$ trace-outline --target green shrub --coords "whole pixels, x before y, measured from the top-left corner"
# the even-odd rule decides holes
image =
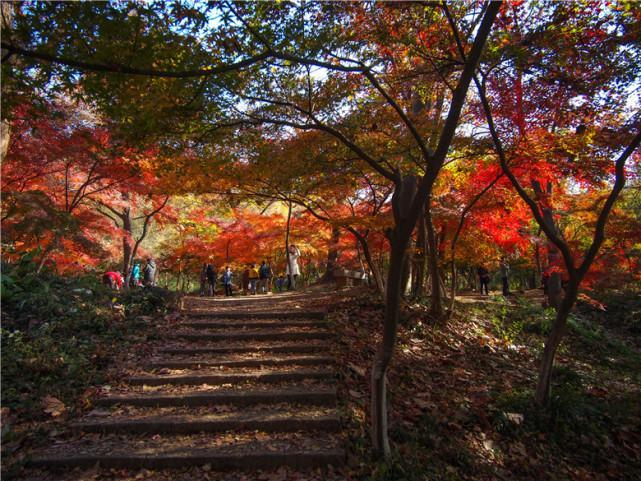
[[[582,375],[567,367],[563,366],[554,368],[551,397],[549,407],[541,408],[534,403],[534,392],[530,389],[516,390],[499,398],[497,402],[498,411],[494,419],[495,429],[505,435],[514,435],[523,430],[534,433],[545,433],[548,439],[559,444],[579,445],[586,439],[599,439],[610,431],[613,427],[627,419],[634,408],[635,400],[629,399],[597,398],[586,391]],[[514,424],[508,417],[508,413],[518,413],[524,416],[522,424]]]
[[[127,317],[134,317],[143,315],[147,316],[159,314],[164,314],[178,307],[179,295],[174,292],[158,287],[144,288],[133,289],[127,292],[124,292],[117,296],[118,303],[124,304]]]
[[[17,262],[2,265],[2,328],[0,332],[2,351],[2,403],[23,416],[42,416],[41,399],[46,395],[57,397],[68,406],[73,406],[77,398],[89,385],[103,382],[104,368],[116,354],[126,348],[127,336],[139,327],[128,321],[132,316],[164,313],[175,305],[176,297],[164,289],[148,289],[116,296],[124,304],[126,318],[111,308],[114,293],[101,284],[99,275],[75,277],[58,275],[50,271],[37,272],[31,255],[26,255]]]
[[[515,342],[521,337],[523,333],[530,333],[544,335],[548,333],[555,316],[555,311],[551,308],[544,308],[532,303],[527,300],[517,298],[516,305],[511,305],[502,300],[499,306],[492,309],[490,318],[496,335],[511,342]]]

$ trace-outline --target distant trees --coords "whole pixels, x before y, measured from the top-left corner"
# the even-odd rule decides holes
[[[182,271],[214,251],[225,260],[255,258],[257,245],[275,252],[284,250],[275,232],[287,225],[307,225],[308,253],[325,246],[333,230],[332,246],[357,245],[386,301],[384,336],[372,365],[372,440],[377,453],[388,455],[386,396],[386,373],[393,356],[401,297],[407,279],[412,279],[414,296],[429,294],[431,316],[439,322],[448,311],[445,292],[448,263],[452,312],[459,266],[474,270],[480,259],[494,264],[503,252],[523,259],[548,280],[550,303],[559,309],[541,365],[536,398],[543,405],[549,397],[550,373],[566,320],[591,267],[606,262],[598,256],[604,244],[631,274],[639,264],[631,247],[636,228],[623,227],[617,217],[639,222],[634,201],[624,194],[625,178],[638,170],[639,114],[632,97],[641,77],[639,31],[640,7],[633,3],[602,5],[589,2],[328,3],[210,2],[187,8],[180,3],[42,3],[21,5],[13,22],[3,22],[3,62],[3,110],[11,124],[12,138],[3,172],[3,225],[14,245],[23,242],[54,252],[65,242],[80,242],[98,228],[122,233],[123,266],[127,270],[153,216],[167,204],[167,195],[202,194],[198,208],[172,220],[177,232],[165,258]],[[22,105],[49,106],[60,93],[87,103],[106,123],[75,119],[68,110],[62,123],[44,110],[29,115]],[[291,206],[300,214],[294,221],[283,212],[258,220],[261,209],[271,204]],[[212,214],[207,210],[210,194],[226,198],[238,210]],[[41,213],[42,222],[26,227],[30,206]],[[141,235],[135,238],[131,222],[140,215]],[[611,242],[612,237],[629,239],[624,245]],[[376,242],[380,256],[372,255],[372,242]],[[622,191],[626,202],[614,206]],[[27,114],[35,128],[22,123]]]

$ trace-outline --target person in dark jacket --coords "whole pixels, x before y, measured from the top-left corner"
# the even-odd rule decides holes
[[[509,274],[510,268],[506,258],[504,257],[501,261],[500,267],[500,271],[502,282],[503,296],[510,296],[509,287]]]
[[[259,275],[258,292],[266,294],[271,292],[271,280],[273,273],[270,264],[264,259],[259,269]]]
[[[485,289],[485,295],[489,295],[488,285],[489,287],[490,278],[489,271],[482,265],[478,267],[477,272],[479,278],[480,286],[480,294],[483,295]]]
[[[215,294],[216,275],[216,271],[215,267],[211,264],[207,264],[206,271],[206,275],[208,286],[208,292],[209,296],[214,296]]]
[[[227,266],[222,276],[222,283],[224,287],[226,296],[231,296],[233,295],[232,288],[232,279],[233,275],[230,266]]]
[[[144,285],[147,287],[151,287],[155,286],[156,269],[156,265],[152,257],[148,257],[143,273],[144,277]]]

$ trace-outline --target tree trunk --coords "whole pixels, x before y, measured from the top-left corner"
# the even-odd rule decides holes
[[[123,236],[122,240],[123,248],[123,266],[124,282],[123,286],[124,290],[128,290],[131,276],[132,254],[132,246],[131,241],[133,237],[131,214],[130,206],[123,209],[121,220],[123,221]]]
[[[401,291],[402,297],[408,296],[411,292],[411,281],[413,276],[412,273],[412,256],[408,251],[403,259],[402,265],[401,284]],[[412,241],[410,238],[409,244],[407,250],[411,250]]]
[[[332,233],[328,252],[327,263],[326,271],[325,272],[319,281],[321,283],[326,283],[333,282],[334,278],[334,271],[336,270],[339,251],[338,250],[338,243],[340,239],[340,229],[338,226],[332,225]]]
[[[371,403],[371,434],[375,452],[385,457],[389,456],[390,450],[387,429],[386,373],[393,354],[396,338],[396,330],[398,322],[402,285],[402,278],[405,253],[407,241],[404,246],[402,242],[392,242],[390,265],[386,286],[385,321],[383,339],[375,356],[373,363],[371,377],[372,386]]]
[[[425,276],[427,256],[427,231],[425,221],[425,216],[421,215],[419,219],[414,266],[414,283],[412,291],[412,295],[416,298],[423,297],[425,294]]]
[[[388,237],[391,245],[390,264],[386,286],[386,294],[385,313],[382,340],[373,361],[371,376],[371,433],[374,452],[385,457],[389,457],[390,453],[387,424],[386,375],[394,351],[400,308],[403,270],[406,253],[417,218],[410,210],[416,196],[417,184],[415,177],[409,176],[397,184],[392,200],[395,223],[394,229],[388,231]],[[422,205],[417,206],[422,209]]]
[[[536,403],[543,407],[548,406],[551,393],[551,381],[555,355],[561,341],[565,333],[567,320],[578,294],[578,287],[580,280],[576,279],[571,279],[565,294],[557,312],[556,317],[546,340],[545,346],[539,370],[539,376],[535,396]]]
[[[548,270],[553,269],[547,281],[547,301],[549,305],[559,310],[563,301],[563,297],[561,277],[559,270],[561,268],[562,260],[560,251],[554,243],[548,240],[547,247],[547,252]],[[543,190],[541,184],[537,181],[533,179],[532,185],[537,201],[541,201],[552,194],[552,185],[549,181],[545,193]],[[551,229],[558,235],[560,234],[553,217],[553,211],[548,207],[542,207],[541,211],[543,215],[543,219],[547,226]]]
[[[10,133],[11,130],[9,121],[6,118],[6,111],[3,119],[0,123],[0,163],[3,162],[9,147]],[[2,33],[6,34],[11,27],[13,22],[14,10],[14,2],[2,2],[0,6],[1,10],[1,22]],[[7,99],[11,93],[6,87],[6,83],[3,83],[2,94]],[[2,62],[3,66],[7,63],[11,63],[13,59],[9,58]],[[1,55],[4,58],[8,51],[2,48]]]
[[[52,240],[52,241],[43,252],[42,256],[40,260],[36,269],[36,274],[40,274],[40,273],[44,267],[46,261],[48,257],[57,247],[58,242],[59,242],[57,237]]]
[[[379,268],[378,264],[374,260],[370,251],[368,242],[366,237],[355,231],[351,231],[355,236],[361,246],[365,259],[374,279],[377,288],[381,295],[385,295],[385,287],[382,275]]]
[[[431,213],[431,200],[428,201],[425,218],[427,232],[428,248],[428,264],[430,273],[431,289],[431,298],[430,315],[436,319],[441,319],[443,315],[443,305],[442,298],[441,281],[438,262],[438,249]]]
[[[285,246],[286,248],[286,268],[285,273],[289,272],[290,277],[292,273],[291,270],[290,258],[289,247],[289,243],[291,223],[292,206],[292,202],[290,200],[288,203],[288,212],[286,226]]]

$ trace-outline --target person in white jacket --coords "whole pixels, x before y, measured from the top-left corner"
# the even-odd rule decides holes
[[[300,269],[298,263],[298,259],[301,255],[299,249],[292,243],[289,247],[289,258],[286,266],[287,284],[287,290],[295,290],[297,278],[300,273]]]

